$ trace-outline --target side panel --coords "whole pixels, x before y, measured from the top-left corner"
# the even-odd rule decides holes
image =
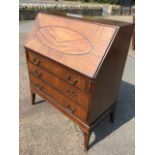
[[[129,26],[120,27],[116,36],[105,59],[104,60],[95,80],[92,103],[89,115],[89,124],[93,123],[97,118],[101,115],[113,104],[117,97],[119,90],[122,76],[125,63],[127,56],[130,43],[131,37],[133,30],[133,25],[127,25]]]

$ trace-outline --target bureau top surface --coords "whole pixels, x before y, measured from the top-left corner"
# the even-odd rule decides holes
[[[72,19],[64,17],[53,15],[45,14],[41,13],[43,14],[38,14],[34,24],[27,40],[25,47],[30,49],[42,55],[74,70],[78,72],[91,78],[93,78],[103,58],[107,53],[110,45],[115,35],[117,27],[107,25],[94,23],[83,21],[76,19]]]

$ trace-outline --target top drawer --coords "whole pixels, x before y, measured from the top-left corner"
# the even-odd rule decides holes
[[[59,78],[64,80],[74,86],[78,88],[87,93],[91,93],[92,89],[92,83],[90,79],[81,75],[74,71],[59,64],[49,59],[34,52],[28,51],[27,55],[28,61],[29,61],[34,64],[38,66],[42,67],[55,75],[59,77]]]

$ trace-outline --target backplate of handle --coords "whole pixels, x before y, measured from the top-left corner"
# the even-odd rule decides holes
[[[77,96],[77,93],[74,91],[72,91],[72,95],[75,96]]]
[[[37,65],[40,64],[40,60],[38,60],[35,58],[33,58],[33,64]]]
[[[34,85],[40,90],[44,89],[43,88],[43,85],[42,85],[38,83]]]
[[[38,77],[40,77],[42,74],[40,71],[36,70],[34,71],[34,75],[36,75]]]
[[[70,93],[74,96],[77,96],[77,92],[73,90],[71,90],[68,86],[66,89],[66,92]]]
[[[70,113],[74,113],[76,109],[69,106],[71,105],[67,104],[66,109],[66,111]]]
[[[71,80],[71,78],[68,74],[66,77],[66,78],[69,83],[73,85],[74,85],[79,81],[76,79]]]

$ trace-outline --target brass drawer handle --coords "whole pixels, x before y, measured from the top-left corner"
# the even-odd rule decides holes
[[[66,89],[66,92],[71,92],[70,88],[68,86]]]
[[[75,79],[72,81],[70,76],[68,75],[67,74],[66,78],[69,83],[73,85],[75,85],[78,81],[79,80]]]
[[[66,92],[70,93],[74,96],[77,96],[77,92],[73,90],[71,90],[68,86],[66,89]]]
[[[33,58],[33,62],[32,60],[33,64],[38,65],[40,64],[40,60],[38,60],[35,58]]]
[[[77,96],[77,94],[74,90],[72,93],[73,96]]]
[[[44,89],[43,88],[43,85],[37,84],[34,85],[40,90]]]
[[[40,71],[36,70],[34,71],[34,75],[38,76],[36,77],[41,77],[42,73]]]
[[[66,111],[69,113],[73,113],[77,110],[74,108],[70,107],[69,103],[66,107]]]

